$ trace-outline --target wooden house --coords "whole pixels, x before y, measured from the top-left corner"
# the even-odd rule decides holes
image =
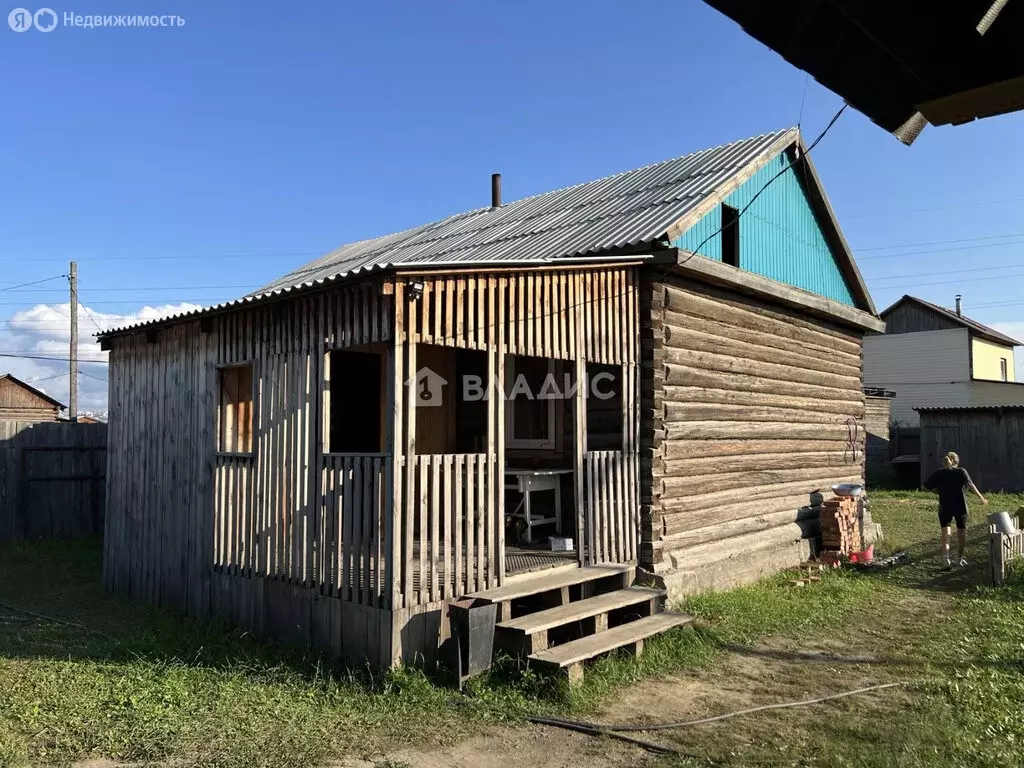
[[[955,307],[951,310],[910,295],[903,297],[879,314],[886,325],[885,333],[868,335],[864,345],[864,377],[866,386],[892,390],[894,394],[891,410],[891,420],[903,426],[918,427],[917,409],[923,407],[958,407],[1024,404],[1024,383],[1015,381],[1015,348],[1020,342],[965,315],[960,295],[955,296]]]
[[[174,317],[104,332],[100,342],[110,353],[108,500],[104,579],[110,590],[202,615],[218,614],[262,633],[290,638],[384,666],[433,652],[447,631],[446,604],[468,594],[500,605],[499,637],[516,635],[538,660],[564,667],[612,646],[641,646],[643,638],[685,620],[660,611],[662,593],[634,585],[640,568],[671,591],[723,581],[722,566],[731,556],[736,579],[801,556],[810,492],[863,477],[862,334],[882,328],[796,129],[765,135],[504,205],[492,188],[492,205],[403,232],[347,245],[239,300]],[[563,643],[569,624],[589,635]]]
[[[0,421],[41,422],[52,422],[58,420],[60,411],[64,407],[61,403],[40,390],[10,374],[0,374]]]

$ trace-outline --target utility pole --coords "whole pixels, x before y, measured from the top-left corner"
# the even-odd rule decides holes
[[[70,348],[69,353],[70,378],[69,417],[72,422],[77,421],[78,405],[78,288],[77,265],[76,261],[71,261],[69,273],[70,297]]]

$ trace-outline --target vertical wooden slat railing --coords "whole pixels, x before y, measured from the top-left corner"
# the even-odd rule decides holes
[[[584,456],[586,520],[581,543],[587,563],[630,562],[636,559],[636,536],[633,532],[638,525],[638,507],[634,500],[635,490],[629,483],[633,474],[630,467],[632,457],[620,451],[589,451]]]
[[[249,492],[253,478],[254,460],[251,456],[222,454],[215,457],[214,465],[217,491],[215,499],[214,538],[214,565],[223,572],[235,575],[252,575],[256,565],[255,545],[249,534],[253,512],[252,496]]]
[[[394,570],[400,581],[400,594],[411,596],[405,605],[409,606],[454,599],[464,594],[493,586],[496,582],[496,567],[488,565],[488,561],[496,561],[500,553],[488,551],[489,539],[485,532],[497,523],[484,524],[488,509],[488,472],[493,461],[485,454],[433,454],[412,456],[404,473],[405,496],[415,500],[400,511],[400,522],[396,530],[405,531],[399,550],[401,565]]]
[[[386,481],[386,470],[391,458],[385,454],[357,455],[328,454],[323,457],[322,498],[320,519],[315,533],[320,548],[318,581],[323,594],[373,607],[387,607],[390,598],[386,581],[387,564],[383,543],[386,534],[380,524]]]

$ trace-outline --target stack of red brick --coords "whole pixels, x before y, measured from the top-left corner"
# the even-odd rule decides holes
[[[859,510],[858,499],[851,497],[836,497],[822,503],[820,518],[822,548],[845,554],[861,551],[863,547],[860,534],[858,516]]]

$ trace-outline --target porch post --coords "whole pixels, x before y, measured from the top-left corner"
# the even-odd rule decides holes
[[[587,438],[586,399],[586,375],[583,304],[589,299],[583,292],[581,276],[578,272],[570,278],[575,289],[575,305],[572,309],[575,333],[575,380],[576,386],[573,403],[574,423],[574,469],[576,516],[576,544],[579,566],[593,563],[594,556],[592,540],[589,556],[584,553],[589,539],[587,527],[588,521],[587,506],[585,496],[586,481],[585,474],[585,457]]]
[[[506,356],[506,327],[505,301],[507,282],[506,277],[500,277],[497,282],[498,292],[497,298],[496,337],[495,354],[497,359],[495,367],[496,389],[492,390],[501,393],[495,408],[496,416],[496,441],[494,459],[496,466],[494,493],[495,501],[495,519],[497,526],[497,582],[499,586],[504,583],[506,574],[505,541],[505,493],[504,489],[505,469],[505,413],[504,388]]]
[[[404,380],[403,355],[405,331],[404,326],[404,287],[396,280],[393,286],[394,306],[392,336],[387,355],[388,377],[387,403],[392,407],[387,422],[386,449],[390,456],[388,467],[390,481],[387,486],[385,506],[381,519],[385,521],[385,552],[390,561],[386,570],[391,611],[402,607],[402,589],[401,510],[403,495],[403,477],[402,460],[404,442],[402,437]]]

